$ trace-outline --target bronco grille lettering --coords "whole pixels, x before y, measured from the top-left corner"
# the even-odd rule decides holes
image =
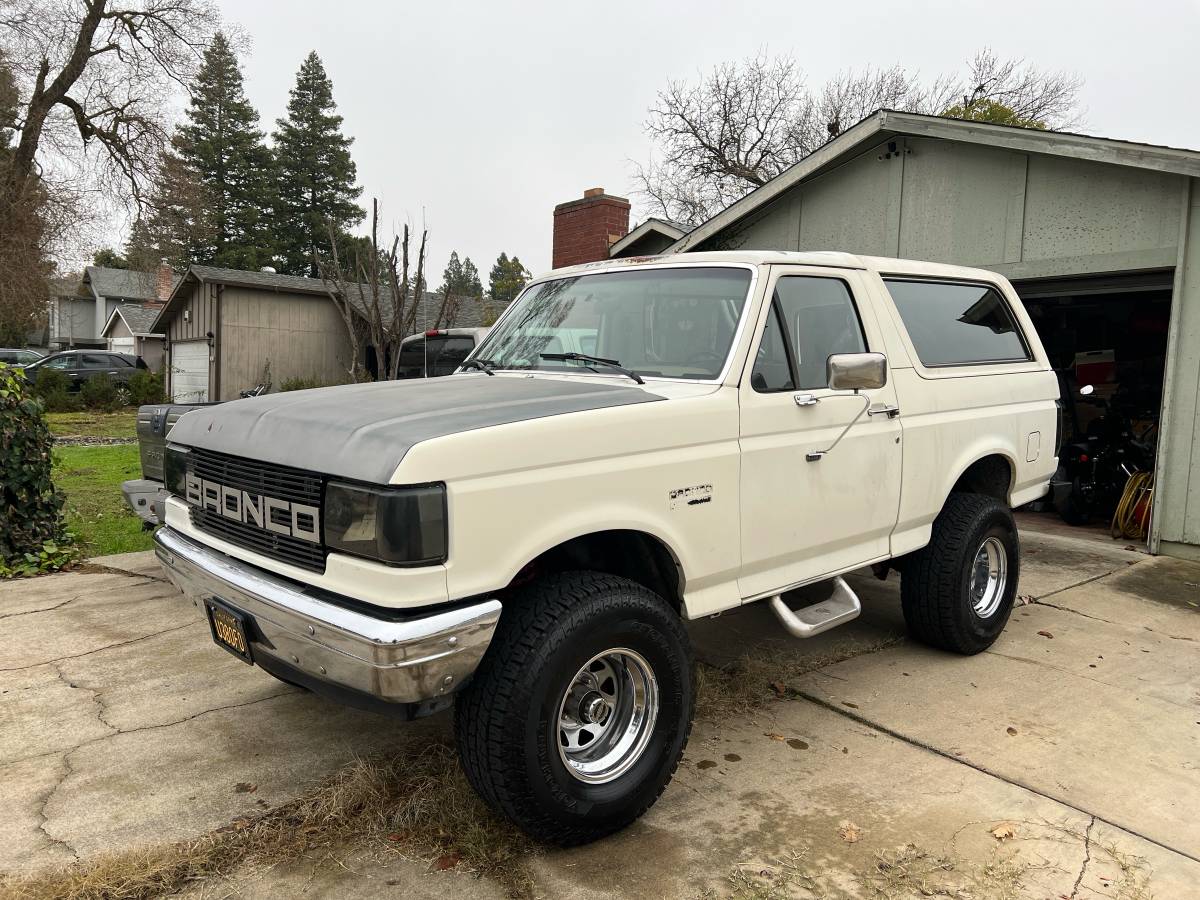
[[[314,506],[251,493],[208,480],[189,472],[186,477],[186,500],[191,504],[214,511],[225,517],[244,524],[313,543],[320,544],[320,510]]]

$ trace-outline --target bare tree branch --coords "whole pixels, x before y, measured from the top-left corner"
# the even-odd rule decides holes
[[[643,128],[655,146],[650,161],[633,169],[639,194],[651,213],[686,224],[696,225],[771,179],[877,109],[885,108],[932,114],[981,118],[981,102],[988,101],[1012,113],[1005,123],[1041,127],[1063,128],[1079,126],[1078,101],[1081,79],[1068,73],[1043,71],[1017,60],[1002,60],[985,48],[968,63],[965,72],[927,80],[899,65],[840,73],[813,93],[791,56],[769,58],[763,53],[736,63],[723,63],[693,82],[671,81],[658,95]]]

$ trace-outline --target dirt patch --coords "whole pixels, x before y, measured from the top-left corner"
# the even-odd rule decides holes
[[[242,817],[195,840],[118,852],[29,876],[9,876],[0,882],[0,900],[140,900],[174,892],[196,880],[225,875],[242,863],[277,863],[297,859],[316,849],[353,842],[397,850],[439,868],[459,867],[496,880],[513,897],[532,897],[532,884],[525,862],[538,851],[537,845],[485,807],[466,782],[452,745],[434,743],[393,756],[356,760],[319,787],[293,801],[254,817]]]
[[[717,722],[761,708],[771,701],[793,699],[800,696],[794,685],[805,674],[866,654],[877,652],[902,642],[905,638],[897,636],[873,641],[848,641],[820,654],[805,653],[797,650],[782,649],[744,656],[725,666],[716,666],[702,662],[697,663],[697,718]]]

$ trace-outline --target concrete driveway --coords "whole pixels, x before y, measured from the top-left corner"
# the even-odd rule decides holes
[[[779,702],[698,724],[675,781],[647,816],[625,832],[591,847],[545,853],[527,862],[537,893],[547,896],[919,896],[930,889],[960,897],[1195,897],[1200,886],[1200,566],[1140,554],[1111,543],[1025,530],[1021,593],[1036,599],[1016,610],[1008,629],[992,651],[964,660],[904,640],[896,579],[853,578],[866,610],[856,623],[807,643],[789,640],[760,606],[692,625],[700,659],[719,666],[749,651],[780,664]],[[295,690],[219,651],[148,555],[101,559],[102,569],[0,584],[0,786],[0,871],[28,871],[117,849],[193,837],[290,799],[359,755],[419,745],[449,733],[447,716],[405,725],[339,707]],[[502,887],[458,872],[431,872],[428,862],[345,847],[337,865],[312,858],[195,887],[194,896],[445,896],[503,896]]]

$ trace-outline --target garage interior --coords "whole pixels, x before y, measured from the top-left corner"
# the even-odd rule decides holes
[[[1128,472],[1153,472],[1161,411],[1172,298],[1173,269],[1060,279],[1042,279],[1013,283],[1029,312],[1053,366],[1059,372],[1064,401],[1063,468],[1081,462],[1070,445],[1091,442],[1091,447],[1114,453],[1113,443],[1135,443],[1124,464]],[[1064,494],[1072,489],[1070,472],[1060,471],[1059,495],[1038,503],[1035,509],[1066,518],[1069,523],[1111,532],[1112,536],[1145,541],[1148,522],[1141,513],[1134,516],[1124,534],[1113,518],[1124,488],[1115,483],[1082,518],[1064,507]],[[1133,487],[1147,490],[1151,486],[1142,478]],[[1089,458],[1073,468],[1088,470]],[[1087,396],[1080,392],[1087,385],[1093,389]],[[1114,479],[1124,470],[1113,467]]]

